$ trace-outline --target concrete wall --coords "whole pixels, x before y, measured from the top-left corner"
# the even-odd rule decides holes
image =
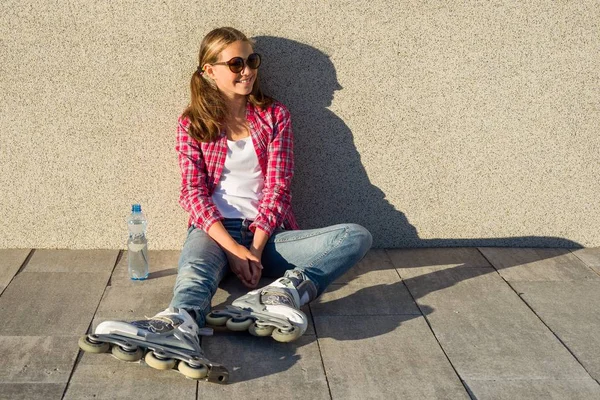
[[[126,238],[125,220],[131,204],[140,201],[149,219],[150,246],[154,249],[180,249],[184,238],[187,217],[178,205],[179,175],[174,148],[176,119],[187,103],[189,79],[196,67],[199,41],[213,27],[231,25],[256,38],[256,49],[264,55],[263,82],[268,92],[290,106],[294,123],[297,165],[293,202],[303,228],[348,221],[361,223],[373,231],[376,247],[483,245],[548,246],[600,246],[599,164],[600,144],[600,8],[597,1],[317,1],[285,2],[265,0],[244,2],[186,1],[2,1],[0,16],[0,88],[2,95],[0,153],[0,248],[123,248]]]

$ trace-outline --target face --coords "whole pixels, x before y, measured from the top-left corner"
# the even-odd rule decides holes
[[[205,73],[213,79],[220,91],[229,98],[235,98],[241,96],[246,96],[250,94],[257,76],[258,70],[249,68],[244,62],[244,69],[238,73],[232,72],[227,65],[218,65],[204,64]],[[237,41],[224,48],[219,55],[217,62],[226,62],[235,57],[240,57],[246,60],[249,55],[253,53],[253,47],[247,42],[241,41]]]

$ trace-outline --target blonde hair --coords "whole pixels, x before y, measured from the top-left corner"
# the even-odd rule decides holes
[[[200,70],[205,64],[217,62],[219,55],[224,48],[237,41],[242,41],[254,44],[242,32],[230,27],[221,27],[213,30],[204,37],[199,50],[199,68],[192,76],[190,85],[191,93],[191,99],[190,103],[183,113],[182,117],[188,117],[190,122],[188,135],[201,142],[208,142],[216,140],[219,136],[228,113],[227,105],[223,96],[214,83],[205,74],[201,74]],[[251,92],[248,96],[248,102],[260,108],[264,108],[272,104],[272,99],[264,95],[260,89],[258,79],[256,79]]]

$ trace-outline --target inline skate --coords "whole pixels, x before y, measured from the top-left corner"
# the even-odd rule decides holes
[[[211,382],[224,383],[228,381],[229,373],[223,365],[213,363],[205,358],[199,342],[199,334],[210,334],[211,330],[205,328],[201,330],[195,321],[185,309],[169,308],[149,319],[131,322],[113,321],[107,321],[100,323],[93,334],[82,336],[79,340],[79,347],[84,351],[92,353],[105,353],[112,347],[112,354],[120,360],[134,362],[143,358],[148,365],[156,369],[167,370],[174,368],[177,364],[177,370],[185,376],[191,379],[199,380],[203,379]]]
[[[307,330],[308,318],[299,308],[316,297],[317,290],[313,282],[305,278],[300,271],[288,270],[285,275],[267,286],[252,291],[234,301],[231,306],[225,306],[225,309],[211,311],[206,317],[207,324],[214,326],[224,326],[233,331],[243,331],[247,330],[254,336],[271,336],[278,342],[290,342],[299,338]]]

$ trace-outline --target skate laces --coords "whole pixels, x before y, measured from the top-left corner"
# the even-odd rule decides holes
[[[175,327],[175,325],[178,325],[182,322],[179,322],[179,324],[173,320],[173,319],[168,316],[160,315],[158,315],[150,318],[146,316],[144,317],[147,318],[149,320],[155,320],[164,322],[169,324],[173,327]]]
[[[279,288],[265,288],[261,293],[261,302],[266,305],[286,305],[295,308],[294,299],[290,294],[283,290]]]
[[[142,328],[152,333],[162,333],[170,331],[174,329],[182,323],[179,318],[175,318],[175,319],[165,315],[158,315],[151,317],[145,316],[146,320],[136,321],[132,322],[132,324],[140,328]]]

